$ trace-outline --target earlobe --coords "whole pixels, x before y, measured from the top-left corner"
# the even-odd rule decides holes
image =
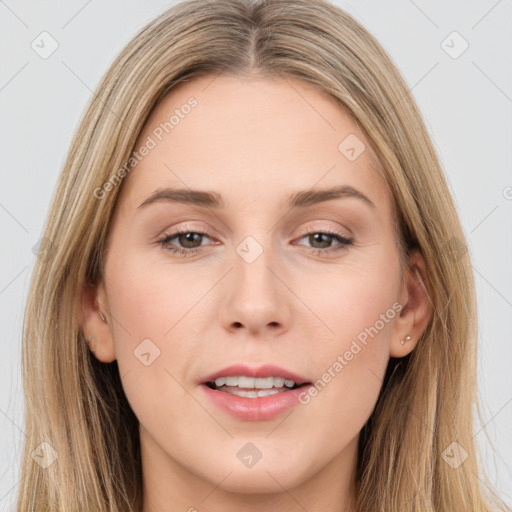
[[[402,288],[401,297],[403,306],[395,325],[393,337],[390,344],[390,356],[398,358],[406,356],[414,349],[425,330],[429,322],[432,315],[432,306],[427,285],[428,281],[425,264],[422,255],[418,250],[414,250],[411,254],[408,261],[408,267]]]
[[[84,285],[81,290],[77,299],[77,319],[89,348],[94,354],[97,359],[103,362],[111,362],[115,360],[116,356],[112,330],[105,312],[107,303],[105,290],[103,284],[99,284],[98,286]]]
[[[94,353],[95,353],[96,349],[96,338],[93,336],[88,337],[86,336],[85,340],[87,343],[91,352]]]

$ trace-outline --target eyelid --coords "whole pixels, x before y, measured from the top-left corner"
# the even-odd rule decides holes
[[[208,232],[205,228],[201,227],[193,227],[186,225],[188,226],[179,226],[176,228],[174,228],[174,232],[181,234],[187,233],[189,232],[193,232],[207,235],[209,233]]]
[[[335,235],[348,239],[352,239],[353,235],[349,232],[345,233],[342,231],[332,227],[328,226],[313,226],[315,227],[310,227],[306,229],[302,235],[302,237],[304,236],[321,232],[328,234]]]
[[[192,232],[200,234],[205,235],[211,238],[210,234],[212,230],[208,228],[201,226],[192,226],[188,224],[176,227],[168,228],[164,230],[157,236],[157,240],[168,237],[187,233]]]

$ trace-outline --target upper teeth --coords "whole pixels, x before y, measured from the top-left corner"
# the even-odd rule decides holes
[[[219,387],[224,385],[229,386],[237,386],[241,388],[248,388],[269,389],[273,387],[281,388],[284,385],[290,388],[294,386],[296,382],[280,377],[256,378],[244,376],[231,376],[227,377],[220,377],[215,380],[215,385]]]

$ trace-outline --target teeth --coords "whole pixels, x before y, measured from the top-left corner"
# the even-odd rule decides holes
[[[295,385],[295,382],[281,377],[256,378],[244,376],[229,376],[227,377],[222,377],[215,380],[215,385],[218,387],[224,386],[244,388],[254,388],[262,390],[265,390],[273,388],[282,388],[284,386],[291,388]]]
[[[249,391],[238,389],[232,387],[224,390],[225,392],[242,397],[253,398],[263,397],[284,392],[284,390],[272,389],[265,389]]]

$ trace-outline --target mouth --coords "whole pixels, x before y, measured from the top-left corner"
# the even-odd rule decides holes
[[[295,390],[304,387],[308,387],[312,383],[306,382],[299,384],[293,380],[282,377],[277,377],[257,378],[246,376],[229,376],[225,377],[220,377],[212,381],[205,382],[204,385],[213,390],[230,394],[246,398],[260,398]]]
[[[284,368],[271,364],[255,367],[243,363],[232,365],[203,378],[199,382],[206,398],[221,411],[230,415],[241,421],[269,421],[277,418],[286,411],[300,403],[301,394],[307,392],[307,388],[312,386],[312,381]]]
[[[262,398],[268,396],[297,390],[299,388],[311,385],[311,381],[306,378],[284,368],[272,364],[268,364],[258,367],[252,367],[246,364],[236,364],[225,368],[206,377],[200,383],[212,390],[230,394],[246,398]]]

